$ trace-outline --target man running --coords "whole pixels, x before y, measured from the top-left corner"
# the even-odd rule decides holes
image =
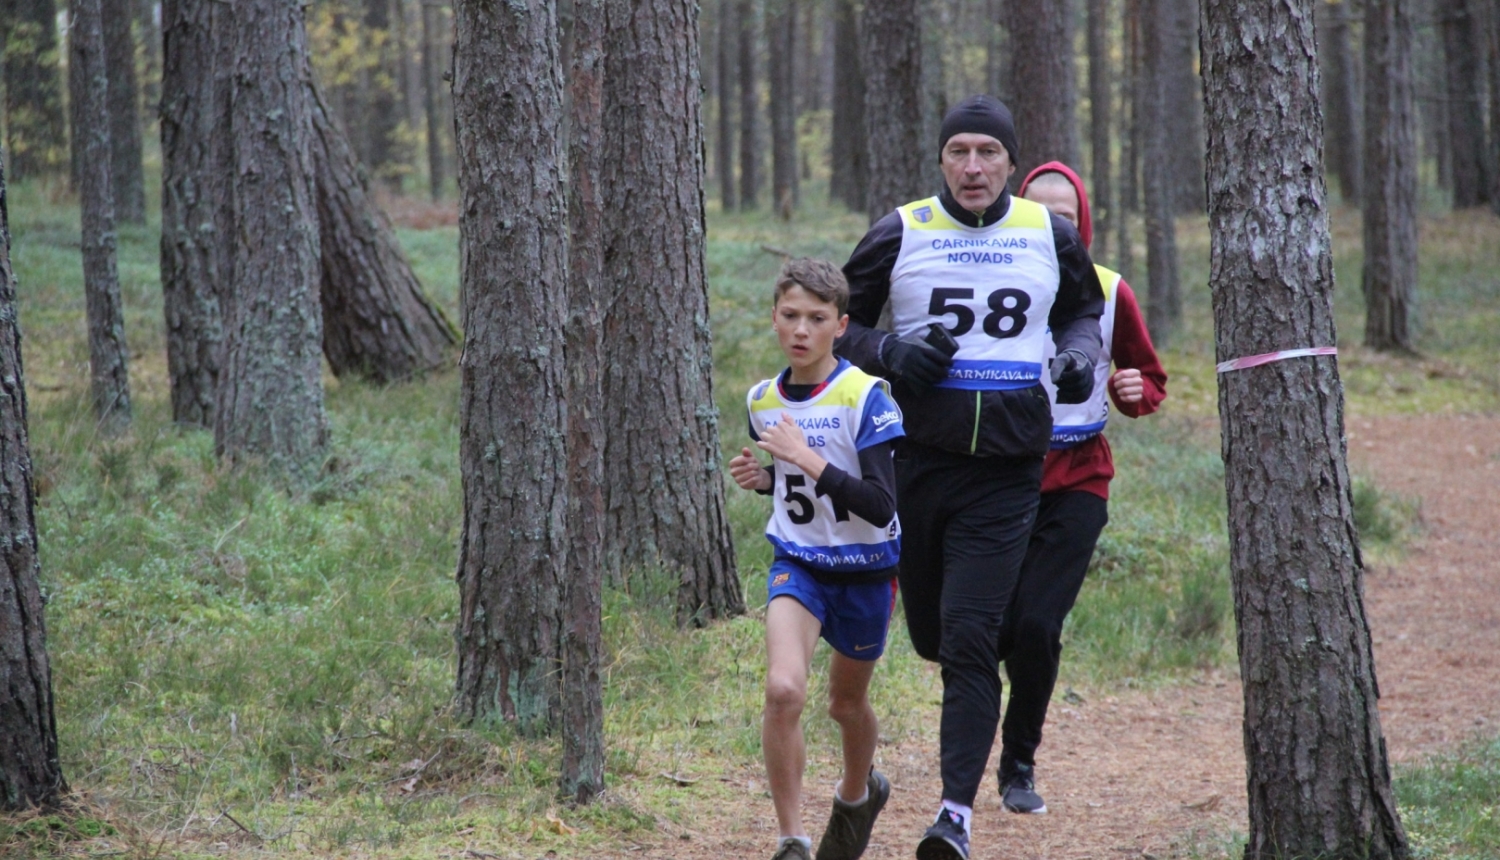
[[[1043,458],[1049,448],[1052,424],[1048,395],[1041,382],[1049,349],[1056,347],[1051,372],[1061,403],[1083,403],[1093,390],[1104,298],[1096,271],[1075,226],[1036,203],[1016,198],[1007,189],[1019,148],[1009,109],[991,96],[973,96],[954,107],[942,121],[938,156],[946,185],[938,196],[903,205],[874,224],[843,268],[850,287],[849,326],[836,349],[867,372],[891,379],[908,435],[896,454],[897,501],[904,541],[898,578],[910,636],[919,655],[941,664],[944,687],[940,733],[943,797],[935,821],[916,848],[920,860],[967,860],[973,805],[994,742],[1001,698],[999,646],[1038,506]],[[876,329],[882,309],[890,303],[894,333]]]

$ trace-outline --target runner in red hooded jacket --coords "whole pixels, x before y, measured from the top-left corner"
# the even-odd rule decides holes
[[[1097,540],[1107,520],[1108,487],[1114,472],[1110,448],[1102,432],[1109,413],[1105,390],[1119,412],[1134,418],[1154,412],[1165,397],[1166,375],[1154,350],[1134,294],[1118,273],[1095,265],[1107,300],[1100,327],[1103,341],[1093,394],[1084,404],[1060,405],[1053,399],[1053,446],[1045,461],[1041,501],[1000,651],[1012,686],[1003,722],[1000,787],[1005,807],[1013,812],[1040,813],[1047,809],[1034,784],[1034,758],[1059,667],[1061,627],[1081,588]],[[1020,186],[1019,196],[1039,202],[1077,226],[1085,247],[1091,242],[1092,227],[1086,190],[1076,172],[1055,160],[1035,168]]]

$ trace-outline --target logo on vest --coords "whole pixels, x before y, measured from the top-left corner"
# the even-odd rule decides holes
[[[884,429],[899,419],[898,413],[893,410],[875,416],[871,419],[876,430],[879,431]]]
[[[931,206],[924,206],[914,210],[913,215],[919,223],[928,223],[932,221],[933,215]]]

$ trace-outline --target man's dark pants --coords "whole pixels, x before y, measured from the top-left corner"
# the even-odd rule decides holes
[[[943,798],[971,806],[982,781],[999,722],[1001,685],[998,671],[1002,634],[1032,533],[1033,520],[1039,503],[1042,458],[988,458],[965,456],[907,442],[896,457],[898,511],[902,522],[902,552],[899,570],[900,589],[910,637],[919,656],[940,663],[944,687],[940,734]]]
[[[1060,636],[1064,622],[1081,589],[1097,540],[1108,519],[1106,500],[1084,490],[1043,494],[1015,595],[1002,635],[999,652],[1012,686],[1002,728],[1003,750],[1021,764],[1033,765],[1058,671],[1061,649]]]

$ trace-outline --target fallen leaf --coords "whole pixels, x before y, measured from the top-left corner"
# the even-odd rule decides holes
[[[698,782],[700,778],[693,778],[671,773],[662,772],[657,775],[684,787],[690,786]]]
[[[546,819],[547,823],[552,831],[560,835],[568,836],[577,835],[577,830],[567,825],[558,817],[551,814],[547,814]]]
[[[1202,801],[1195,803],[1184,804],[1183,807],[1203,812],[1212,812],[1218,808],[1222,800],[1222,795],[1218,794],[1214,794]]]
[[[412,777],[402,784],[401,783],[400,790],[404,793],[413,793],[418,782],[418,777]]]

